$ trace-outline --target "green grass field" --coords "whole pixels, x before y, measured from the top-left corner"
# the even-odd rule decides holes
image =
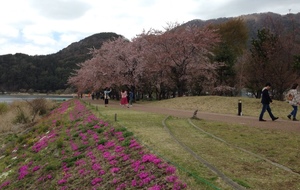
[[[188,183],[189,189],[235,189],[226,183],[226,179],[230,179],[241,188],[252,189],[300,189],[300,134],[288,132],[272,130],[201,120],[193,120],[175,117],[167,117],[164,115],[142,112],[121,108],[105,108],[101,106],[90,105],[90,106],[99,117],[108,121],[112,124],[125,127],[132,132],[141,143],[152,151],[176,166],[182,179]],[[219,96],[206,96],[202,97],[184,97],[152,102],[144,101],[137,104],[147,104],[147,106],[164,107],[177,109],[192,110],[198,109],[204,112],[222,113],[231,114],[237,114],[238,101],[241,100],[243,108],[243,115],[254,116],[258,116],[261,110],[260,100],[249,98],[217,97]],[[286,116],[291,110],[291,106],[285,102],[274,101],[271,107],[275,115],[287,120]],[[226,177],[225,180],[214,172],[212,168]],[[117,112],[118,117],[116,122],[114,117]]]

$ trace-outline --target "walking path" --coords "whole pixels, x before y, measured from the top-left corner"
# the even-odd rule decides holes
[[[300,121],[294,121],[279,119],[273,122],[266,112],[265,116],[266,122],[258,121],[258,117],[246,116],[242,116],[226,114],[210,113],[206,112],[202,112],[199,110],[196,116],[200,119],[216,121],[224,122],[228,123],[239,124],[252,127],[259,127],[269,129],[281,130],[300,133]],[[137,111],[141,111],[161,114],[179,117],[187,118],[191,118],[196,110],[181,110],[165,108],[151,106],[149,105],[134,104],[132,107],[128,108]],[[84,101],[101,106],[105,106],[103,100],[98,100],[84,99]],[[108,107],[120,107],[119,101],[110,101]]]

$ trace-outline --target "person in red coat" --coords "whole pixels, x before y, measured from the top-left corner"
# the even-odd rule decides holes
[[[122,90],[121,93],[121,100],[120,104],[125,107],[125,106],[130,107],[128,106],[127,91],[126,90]]]

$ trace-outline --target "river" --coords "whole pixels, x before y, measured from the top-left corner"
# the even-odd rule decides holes
[[[20,101],[31,100],[41,98],[43,98],[58,101],[65,101],[73,98],[73,96],[71,95],[0,95],[0,103],[6,102],[7,103],[12,103],[14,101]]]

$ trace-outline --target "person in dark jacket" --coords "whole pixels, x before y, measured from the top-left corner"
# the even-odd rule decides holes
[[[268,111],[269,114],[273,122],[274,121],[278,119],[278,117],[273,116],[270,106],[270,102],[271,104],[272,100],[269,95],[269,89],[271,88],[271,84],[270,83],[266,83],[265,87],[262,90],[262,95],[261,100],[262,106],[262,110],[259,117],[259,121],[267,121],[263,119],[263,114],[264,116],[265,111]]]

